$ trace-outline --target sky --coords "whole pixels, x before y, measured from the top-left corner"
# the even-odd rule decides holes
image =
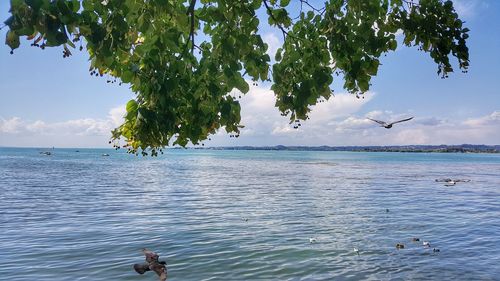
[[[342,79],[334,79],[335,96],[328,101],[315,106],[308,120],[295,130],[286,117],[282,117],[274,105],[275,99],[268,83],[251,86],[249,93],[242,98],[242,123],[245,127],[238,138],[231,138],[222,130],[206,142],[205,146],[327,145],[336,146],[359,145],[400,145],[433,144],[500,144],[500,74],[500,0],[453,0],[457,11],[470,30],[469,46],[471,65],[468,73],[464,74],[459,71],[450,75],[449,79],[441,79],[436,73],[437,67],[428,55],[414,48],[402,47],[382,58],[382,63],[377,76],[372,81],[373,86],[363,99],[358,99],[342,90]],[[89,62],[85,52],[74,51],[70,58],[62,58],[62,48],[47,48],[43,51],[29,46],[29,42],[23,40],[13,56],[9,54],[10,48],[3,44],[7,28],[3,28],[0,33],[0,146],[33,147],[109,147],[110,130],[120,125],[126,102],[135,96],[127,85],[107,84],[105,78],[91,77],[88,72]],[[275,28],[262,26],[261,33],[265,42],[269,44],[269,54],[274,53],[281,43],[281,32]],[[385,120],[393,120],[412,116],[416,117],[408,122],[398,124],[389,130],[379,127],[366,117]],[[9,1],[0,1],[0,21],[8,18]]]

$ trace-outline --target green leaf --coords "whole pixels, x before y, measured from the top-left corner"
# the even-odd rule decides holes
[[[369,77],[364,78],[359,80],[358,81],[358,85],[359,89],[363,92],[365,92],[369,90]]]
[[[291,0],[281,0],[280,2],[280,6],[283,7],[285,7],[289,5],[290,1]]]
[[[6,35],[6,45],[8,45],[11,49],[15,49],[19,47],[20,46],[20,42],[19,37],[16,33],[11,30],[9,30]]]
[[[122,74],[121,79],[123,83],[127,83],[131,82],[131,81],[134,76],[133,72],[126,70],[128,71],[126,71]]]
[[[235,87],[243,93],[247,93],[249,90],[249,86],[247,82],[240,76],[237,76],[235,80]]]
[[[134,100],[129,100],[126,105],[126,111],[130,113],[131,112],[136,112],[138,108],[138,105],[136,101]]]
[[[397,49],[397,42],[396,40],[393,40],[389,41],[389,49],[394,51],[395,50]]]
[[[281,61],[282,59],[281,49],[278,49],[275,55],[275,60],[277,61]]]

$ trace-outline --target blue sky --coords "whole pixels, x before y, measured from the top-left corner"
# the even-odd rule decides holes
[[[467,74],[458,72],[443,80],[436,73],[437,67],[428,55],[411,48],[402,47],[384,57],[378,76],[374,79],[371,91],[363,101],[343,93],[341,86],[344,82],[339,79],[333,83],[337,93],[330,101],[321,104],[314,109],[310,120],[303,123],[299,130],[293,129],[274,107],[274,99],[268,85],[252,86],[249,94],[242,99],[242,119],[245,127],[239,139],[231,138],[223,132],[216,135],[206,145],[362,145],[419,144],[500,143],[500,92],[498,84],[500,76],[500,0],[454,0],[457,10],[471,30],[468,44],[470,49],[471,67]],[[127,85],[107,84],[106,79],[91,77],[88,73],[89,66],[85,52],[74,51],[71,57],[63,59],[61,49],[47,47],[44,51],[29,46],[29,42],[22,41],[22,45],[13,55],[9,54],[10,49],[3,44],[6,31],[5,27],[0,34],[0,146],[107,147],[111,129],[119,124],[124,105],[133,95]],[[415,115],[414,120],[387,130],[378,127],[365,117],[392,119]],[[273,52],[278,46],[282,35],[277,29],[265,27],[261,33]],[[5,20],[8,16],[9,1],[0,1],[0,20]]]

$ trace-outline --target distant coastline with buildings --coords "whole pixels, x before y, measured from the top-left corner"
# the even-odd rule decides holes
[[[194,149],[219,150],[268,150],[277,151],[281,150],[286,151],[341,151],[364,152],[411,152],[416,153],[420,152],[425,153],[500,153],[500,145],[484,145],[463,144],[459,145],[414,145],[392,146],[286,146],[282,145],[270,146],[234,146],[212,147],[194,147]]]

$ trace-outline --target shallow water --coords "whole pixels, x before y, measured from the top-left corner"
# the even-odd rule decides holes
[[[39,155],[39,149],[18,149],[0,148],[0,280],[158,280],[151,272],[142,277],[133,271],[132,264],[144,260],[139,250],[144,247],[152,248],[168,261],[168,280],[473,280],[500,280],[500,155],[478,154],[421,154],[397,153],[171,150],[161,157],[152,159],[127,155],[123,151],[55,149],[52,156]],[[448,187],[433,181],[441,177],[469,178],[471,182]],[[411,242],[412,236],[431,241],[432,249],[423,248],[421,243]],[[396,243],[405,243],[405,249],[396,250]],[[310,243],[308,238],[316,238],[317,243]],[[433,247],[440,248],[439,254],[432,251]],[[359,248],[359,256],[354,252],[353,247]]]

